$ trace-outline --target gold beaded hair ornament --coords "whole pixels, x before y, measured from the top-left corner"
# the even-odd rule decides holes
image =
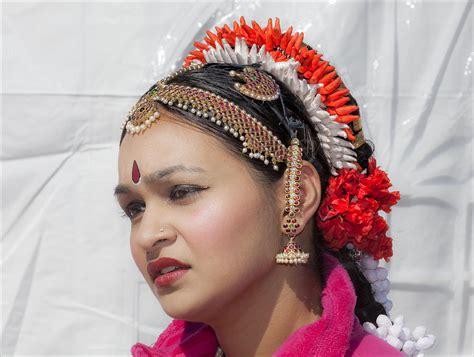
[[[241,79],[244,83],[235,82],[234,88],[244,95],[260,101],[272,101],[280,98],[282,105],[286,122],[282,123],[291,134],[291,142],[288,148],[264,125],[254,117],[234,103],[216,94],[199,88],[169,83],[171,79],[189,70],[199,70],[205,64],[194,64],[177,70],[151,87],[132,108],[122,126],[131,135],[141,134],[154,123],[160,116],[158,102],[170,106],[175,106],[211,121],[242,142],[242,153],[247,154],[250,158],[261,160],[266,165],[272,164],[274,170],[279,171],[279,163],[285,162],[287,167],[285,186],[286,201],[285,214],[285,221],[282,225],[282,231],[288,235],[289,242],[276,257],[276,262],[280,264],[303,264],[307,262],[309,254],[303,252],[294,240],[299,226],[297,222],[296,215],[299,211],[301,189],[300,184],[300,179],[302,164],[302,148],[297,137],[297,129],[304,128],[304,124],[291,119],[286,118],[286,113],[278,85],[269,74],[252,66],[244,67],[242,71],[229,71],[230,76]]]

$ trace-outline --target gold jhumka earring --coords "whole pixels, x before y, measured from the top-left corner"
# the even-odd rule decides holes
[[[280,253],[276,255],[276,262],[280,264],[292,264],[294,265],[307,263],[310,254],[304,252],[294,240],[296,236],[296,231],[300,226],[296,218],[296,214],[301,211],[299,207],[301,198],[300,180],[302,164],[302,148],[298,139],[293,137],[290,145],[287,150],[287,168],[285,186],[285,192],[286,204],[285,211],[286,215],[284,223],[282,223],[282,229],[288,236],[289,241]]]

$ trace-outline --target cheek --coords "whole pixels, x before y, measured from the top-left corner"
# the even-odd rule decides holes
[[[266,202],[259,196],[257,190],[249,189],[222,191],[207,198],[200,207],[190,214],[187,227],[187,232],[183,232],[197,266],[213,274],[222,274],[226,275],[233,271],[240,275],[247,270],[255,270],[255,266],[262,265],[262,255],[270,254],[268,259],[272,260],[273,250],[278,248],[278,240],[275,236],[271,214]],[[244,183],[241,187],[245,187]]]

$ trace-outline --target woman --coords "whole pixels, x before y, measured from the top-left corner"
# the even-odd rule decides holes
[[[399,199],[399,192],[388,192],[390,183],[382,171],[376,167],[371,148],[363,137],[357,104],[331,65],[302,41],[302,34],[292,34],[291,28],[282,34],[278,21],[263,28],[254,22],[250,28],[242,17],[240,23],[218,29],[216,34],[209,32],[205,43],[196,43],[197,49],[186,58],[184,67],[152,86],[132,109],[123,126],[119,158],[119,182],[116,192],[120,205],[131,221],[131,247],[134,260],[165,312],[175,319],[151,347],[138,343],[131,348],[134,356],[392,356],[415,355],[421,348],[418,340],[434,337],[404,335],[400,319],[393,323],[387,316],[392,304],[386,297],[388,290],[386,270],[377,267],[377,260],[391,257],[391,239],[385,235],[388,227],[377,211],[388,211]]]

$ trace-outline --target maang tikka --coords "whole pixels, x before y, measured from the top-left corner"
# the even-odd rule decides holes
[[[299,204],[300,206],[301,194],[300,181],[302,165],[302,152],[303,150],[297,137],[297,128],[304,128],[304,124],[292,118],[288,118],[283,100],[278,86],[271,76],[253,67],[245,67],[242,72],[237,72],[233,70],[228,73],[233,77],[240,77],[246,84],[235,83],[235,88],[245,95],[252,98],[263,101],[271,101],[280,98],[281,103],[284,116],[282,123],[292,135],[291,143],[286,152],[286,160],[287,168],[285,182],[285,197],[286,201],[285,210],[286,215],[284,223],[282,223],[282,230],[288,235],[289,241],[280,253],[276,255],[276,262],[282,264],[291,264],[295,265],[308,263],[309,254],[302,251],[298,244],[294,241],[299,224],[296,218],[296,214],[300,211]]]

